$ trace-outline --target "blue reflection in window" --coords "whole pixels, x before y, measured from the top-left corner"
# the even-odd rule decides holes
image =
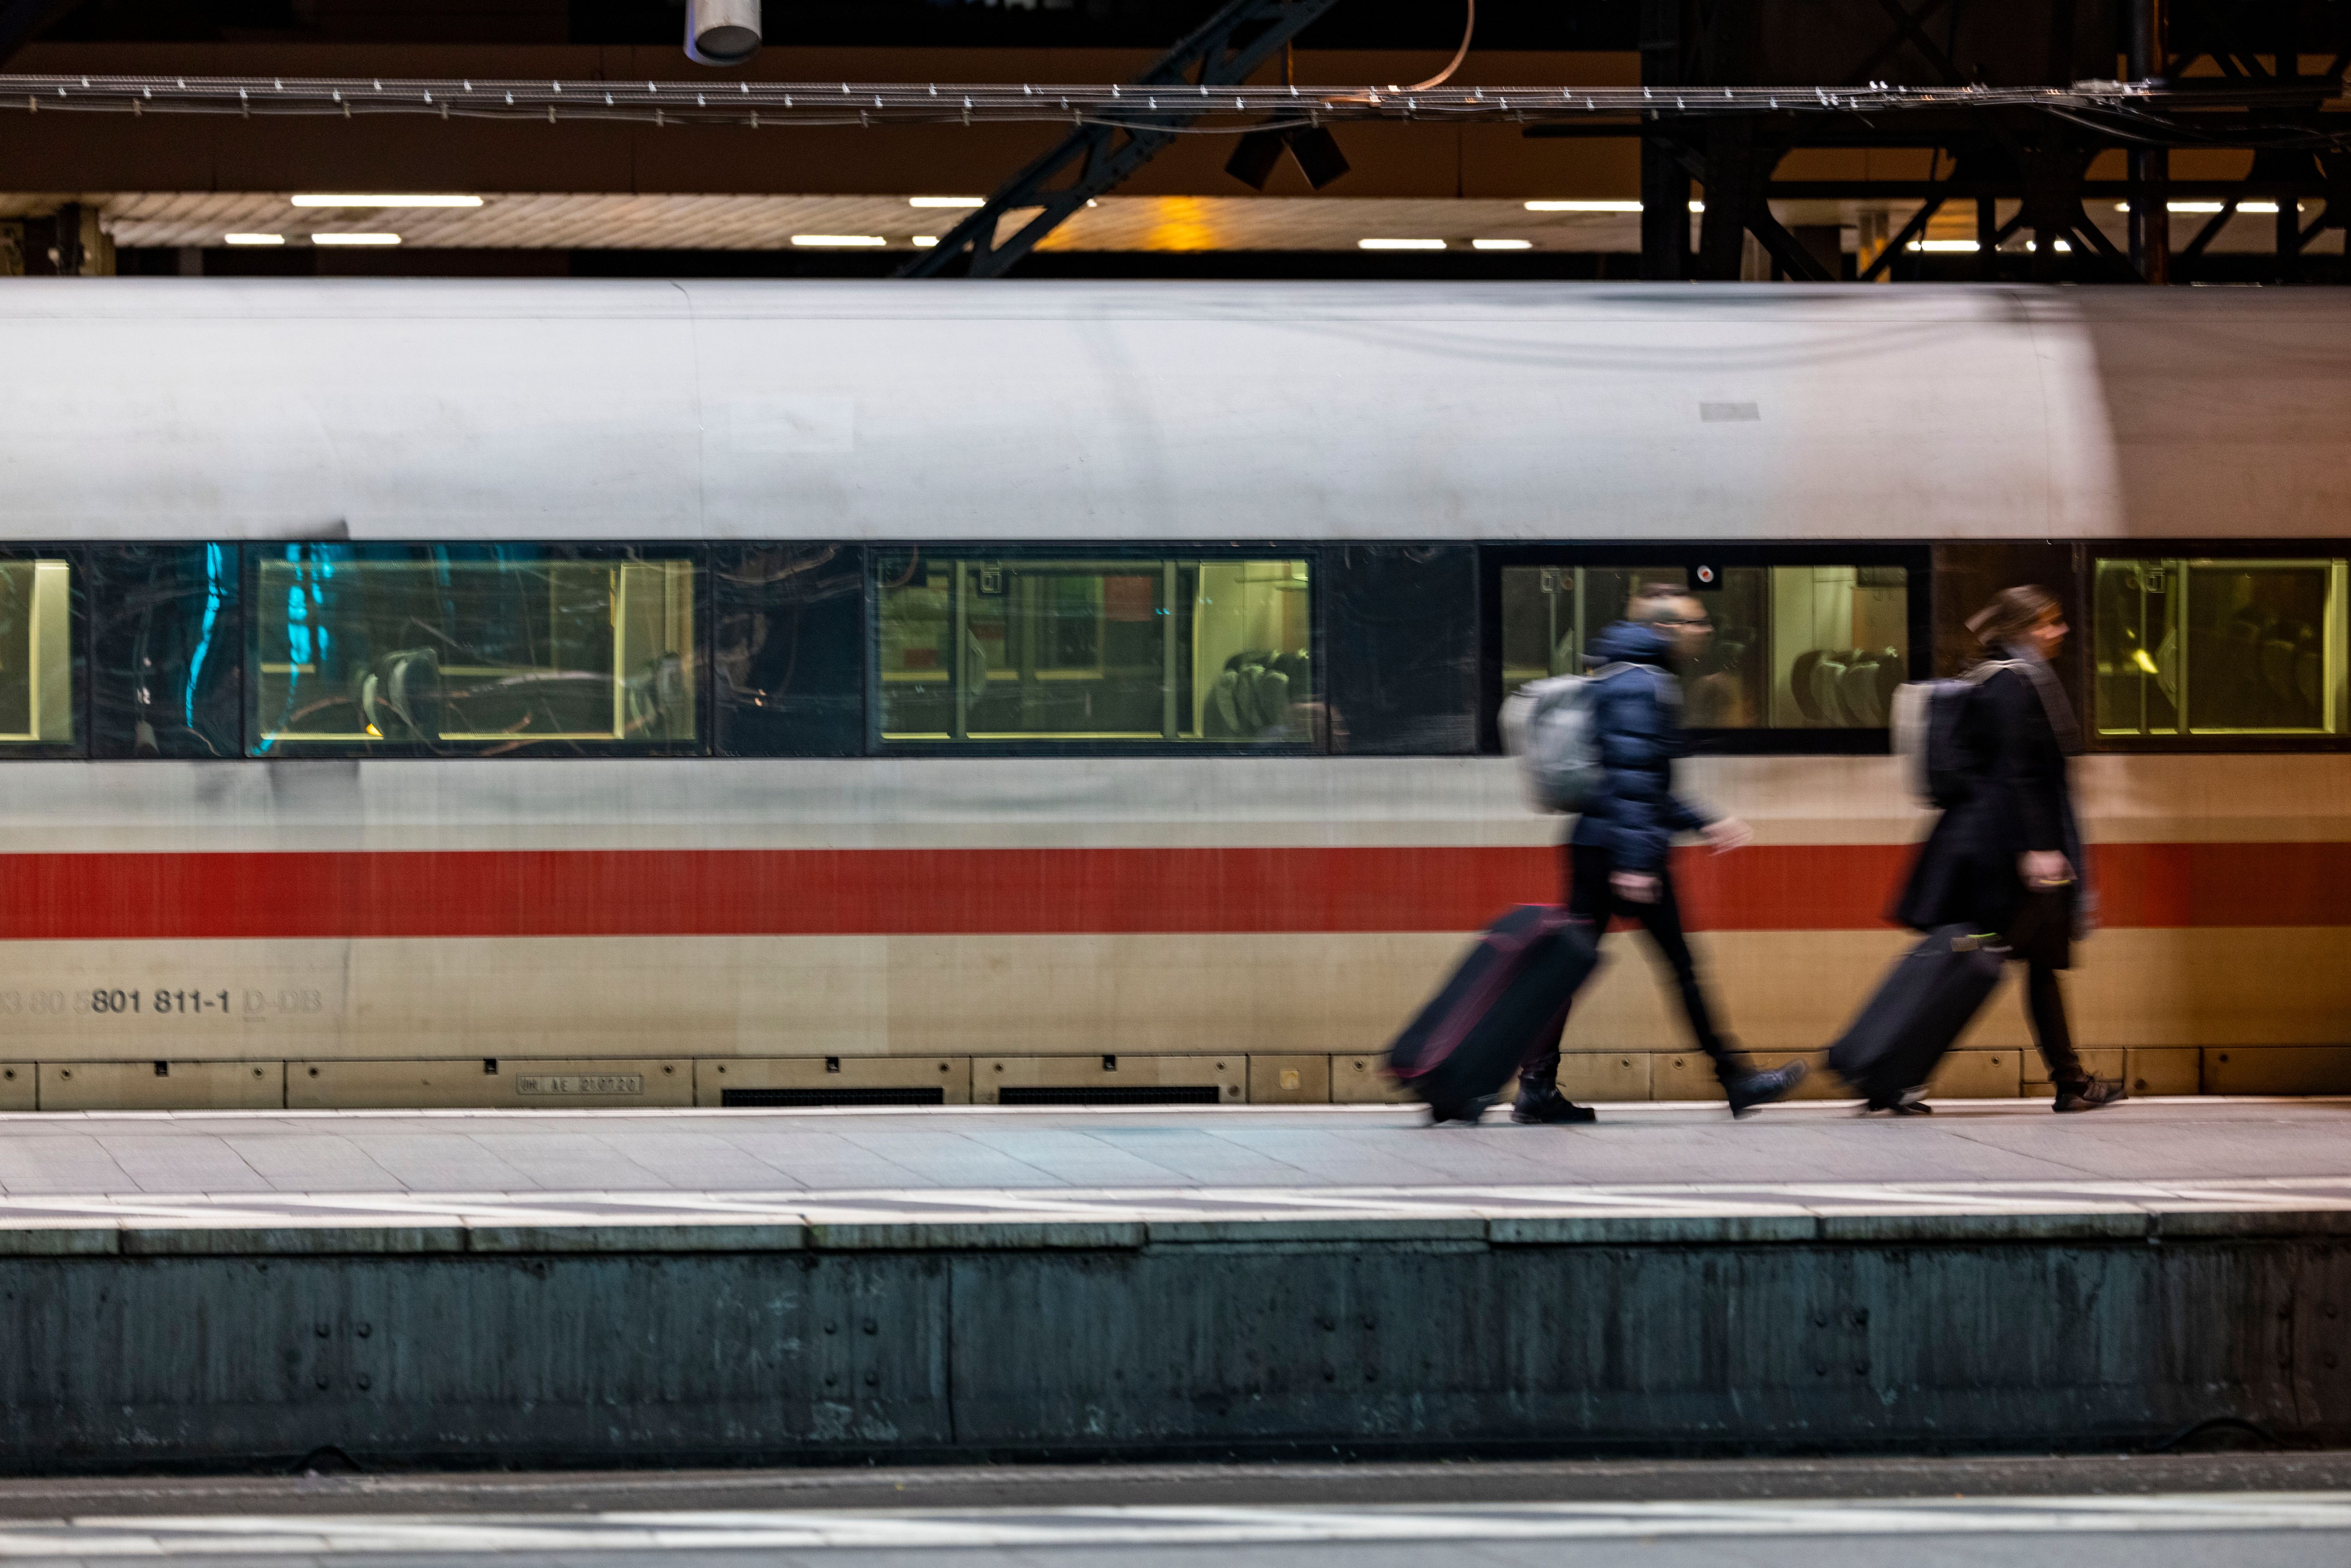
[[[297,668],[288,672],[289,688],[299,677],[299,666],[312,662],[310,631],[308,622],[308,600],[302,584],[297,580],[287,590],[287,629],[288,662]]]
[[[194,709],[199,685],[227,591],[225,586],[225,555],[223,546],[213,544],[204,547],[205,601],[196,644],[192,655],[183,691],[184,721],[191,731],[197,729]]]
[[[298,706],[306,665],[323,677],[328,675],[332,636],[322,614],[314,621],[312,608],[326,609],[326,597],[320,580],[333,577],[334,564],[330,549],[308,545],[286,546],[284,559],[294,569],[286,597],[286,659],[290,667],[286,673],[284,714],[291,715]],[[256,752],[270,750],[280,737],[262,737],[256,744]]]

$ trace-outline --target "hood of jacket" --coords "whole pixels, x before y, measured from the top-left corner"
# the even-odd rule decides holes
[[[1663,632],[1650,625],[1620,621],[1603,630],[1592,643],[1592,656],[1602,664],[1615,663],[1649,664],[1671,669],[1673,645]]]

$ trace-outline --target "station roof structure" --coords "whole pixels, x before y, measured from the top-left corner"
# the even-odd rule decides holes
[[[880,275],[906,268],[1070,129],[1049,120],[916,123],[893,111],[854,124],[597,117],[429,114],[174,113],[55,102],[27,81],[146,80],[625,83],[770,95],[787,84],[1078,84],[1097,90],[1137,80],[1173,42],[1223,10],[1212,0],[770,0],[765,48],[734,70],[690,61],[675,0],[86,0],[0,5],[0,270],[193,273]],[[1705,125],[1604,104],[1581,126],[1507,114],[1353,110],[1331,117],[1342,172],[1273,153],[1253,180],[1234,153],[1252,124],[1289,125],[1253,96],[1245,113],[1196,125],[1071,212],[1011,266],[1044,276],[1919,277],[1989,275],[1984,248],[2038,276],[2044,242],[2087,281],[2136,255],[2130,204],[2149,202],[2128,131],[2053,139],[2036,130],[1975,131],[1994,111],[1855,116],[1832,135],[1788,130],[1784,105],[1744,100],[1795,72],[1831,90],[2010,91],[2032,88],[2008,68],[2014,35],[2059,26],[2017,6],[2001,34],[1922,23],[1901,0],[1841,9],[1813,58],[1740,39],[1779,0],[1705,8],[1614,0],[1486,0],[1447,85],[1485,94],[1706,90],[1742,96],[1740,119]],[[2239,84],[2230,123],[2175,139],[2155,198],[2189,275],[2252,281],[2274,263],[2317,281],[2340,270],[2351,155],[2332,150],[2346,117],[2331,21],[2283,4],[2266,56],[2194,47],[2200,11],[2181,0],[2164,69],[2190,86]],[[1329,97],[1437,75],[1464,40],[1462,0],[1318,0],[1309,22],[1246,78],[1252,94],[1301,84]],[[2128,72],[2119,42],[2137,0],[2071,7],[2065,70],[2039,72],[2055,92]],[[2053,160],[2079,214],[2057,225],[2027,187],[2047,191]],[[1718,185],[1740,210],[1709,242],[1703,208]],[[441,206],[303,203],[319,197],[452,197]],[[1670,58],[1641,27],[1645,11],[1674,12]],[[2266,120],[2242,103],[2247,90],[2294,100]],[[2268,145],[2285,119],[2308,131],[2294,146]],[[1953,75],[1968,47],[1992,63]]]

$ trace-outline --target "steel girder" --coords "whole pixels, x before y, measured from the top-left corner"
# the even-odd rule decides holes
[[[1114,188],[1174,141],[1180,131],[1096,124],[1081,126],[1008,181],[928,250],[901,270],[902,277],[1000,277],[1085,203]],[[1207,87],[1240,84],[1333,5],[1337,0],[1232,0],[1136,79],[1137,88],[1176,86]],[[999,221],[1011,212],[1036,208],[1036,214],[1007,238],[998,238]]]

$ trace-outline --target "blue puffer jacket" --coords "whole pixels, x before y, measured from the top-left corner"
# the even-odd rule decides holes
[[[1685,753],[1678,680],[1667,666],[1672,644],[1653,627],[1622,621],[1607,628],[1593,643],[1593,653],[1604,664],[1631,664],[1604,678],[1594,717],[1605,776],[1575,825],[1571,842],[1606,849],[1617,870],[1655,873],[1663,868],[1673,835],[1700,829],[1713,817],[1700,814],[1672,793],[1673,763]]]

